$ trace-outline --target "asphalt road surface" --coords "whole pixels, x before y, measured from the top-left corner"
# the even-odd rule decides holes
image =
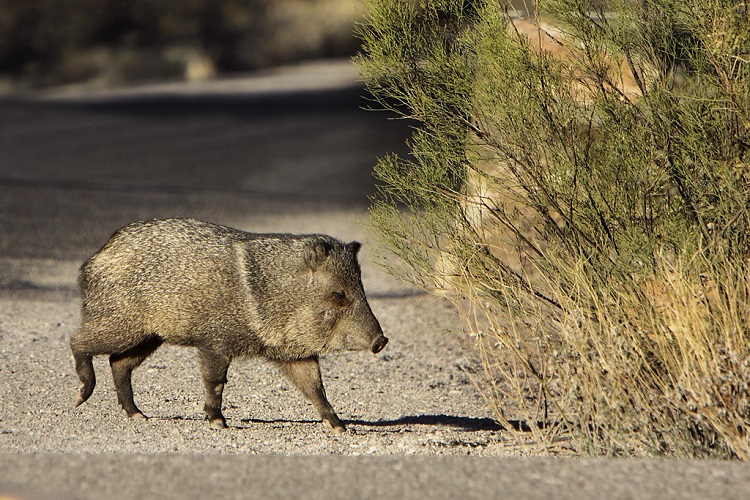
[[[0,498],[355,498],[750,498],[750,469],[743,463],[669,460],[565,459],[520,457],[523,451],[495,421],[463,368],[473,362],[470,346],[456,333],[462,323],[448,303],[395,282],[372,264],[376,241],[366,229],[368,198],[375,190],[371,171],[377,157],[391,151],[403,152],[409,124],[359,109],[365,104],[349,64],[337,62],[310,65],[198,86],[184,84],[158,85],[116,92],[63,89],[52,93],[0,97],[0,479]],[[215,432],[202,421],[196,357],[185,349],[163,347],[134,374],[136,401],[152,419],[130,422],[118,410],[105,360],[97,359],[98,386],[90,401],[78,408],[72,406],[78,385],[66,341],[78,323],[77,267],[119,227],[134,220],[175,216],[195,217],[254,231],[322,232],[362,241],[363,280],[373,308],[391,341],[382,355],[346,354],[323,359],[324,378],[331,401],[350,429],[346,435],[334,436],[322,429],[312,408],[264,363],[233,364],[224,402],[229,429]]]

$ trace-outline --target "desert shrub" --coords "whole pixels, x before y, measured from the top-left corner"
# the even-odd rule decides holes
[[[375,167],[381,185],[372,207],[374,226],[389,251],[380,261],[392,273],[419,286],[448,295],[465,315],[468,332],[476,338],[483,366],[477,381],[497,417],[507,428],[529,430],[539,451],[623,455],[644,454],[749,458],[750,380],[748,269],[750,207],[750,23],[744,1],[541,0],[534,19],[516,19],[505,2],[457,0],[369,0],[367,21],[358,28],[364,47],[357,61],[375,103],[415,121],[411,158],[385,157]]]

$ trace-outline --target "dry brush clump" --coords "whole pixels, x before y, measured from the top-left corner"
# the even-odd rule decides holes
[[[371,0],[367,22],[359,28],[364,44],[358,63],[376,102],[418,122],[411,144],[412,158],[385,157],[375,169],[382,185],[373,205],[374,224],[391,254],[382,261],[395,275],[451,297],[467,319],[468,332],[476,338],[484,364],[476,382],[506,428],[531,432],[539,452],[570,451],[609,455],[662,455],[748,458],[749,388],[748,207],[750,203],[750,42],[745,35],[750,29],[745,2],[608,1],[554,0],[539,3],[541,17],[529,20],[514,19],[503,2]]]

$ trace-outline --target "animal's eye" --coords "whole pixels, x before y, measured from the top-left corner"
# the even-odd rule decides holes
[[[337,305],[342,306],[348,305],[349,301],[344,291],[339,291],[337,292],[332,292],[330,296],[331,302]]]

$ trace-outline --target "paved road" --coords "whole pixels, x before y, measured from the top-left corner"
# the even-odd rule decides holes
[[[145,217],[191,215],[217,220],[234,220],[246,213],[288,213],[346,207],[356,210],[364,209],[373,190],[372,167],[376,157],[392,150],[403,150],[407,127],[404,122],[386,120],[385,114],[363,111],[363,90],[353,85],[353,72],[340,65],[305,68],[301,77],[295,74],[235,81],[222,85],[149,87],[141,91],[89,96],[80,92],[55,94],[44,99],[0,99],[0,235],[0,256],[51,258],[83,258],[94,240],[101,241],[101,230],[119,227],[125,223]]]
[[[430,457],[330,457],[139,455],[135,456],[115,455],[21,455],[12,460],[2,459],[3,473],[41,486],[37,498],[156,498],[319,499],[342,500],[363,498],[408,500],[441,499],[535,499],[552,500],[609,499],[677,499],[682,498],[736,500],[748,499],[750,490],[750,474],[746,464],[687,461],[581,459]]]
[[[108,424],[124,433],[107,438],[80,426],[98,425],[95,406],[76,416],[67,406],[73,381],[67,358],[52,367],[40,348],[28,359],[9,339],[29,345],[51,339],[60,353],[65,352],[64,338],[73,326],[75,268],[120,225],[144,217],[193,216],[247,228],[249,219],[257,229],[362,233],[355,218],[363,216],[373,187],[371,168],[376,156],[402,148],[407,124],[387,121],[383,115],[360,111],[362,91],[352,84],[352,72],[341,65],[309,67],[252,79],[220,82],[199,88],[175,85],[90,96],[75,92],[0,99],[0,303],[13,317],[0,318],[0,387],[5,391],[0,421],[0,492],[26,498],[416,498],[750,498],[750,471],[745,464],[689,461],[541,459],[404,456],[379,457],[228,455],[219,447],[175,453],[118,453],[120,441],[137,447],[137,431],[116,416]],[[183,443],[221,441],[187,418],[171,426]],[[404,434],[390,433],[410,446],[409,422],[424,423],[426,418],[394,420]],[[303,421],[273,429],[287,438],[309,423]],[[397,285],[375,285],[380,298],[398,297]],[[246,429],[230,436],[251,450],[253,432]],[[84,444],[95,451],[84,454],[59,452],[79,449],[81,436],[98,439]],[[368,435],[363,431],[336,449],[347,449]],[[147,429],[168,432],[168,419]],[[29,371],[20,377],[14,364],[24,362]],[[436,315],[434,309],[416,309],[417,314]],[[35,338],[21,338],[17,331],[34,332]],[[274,421],[259,422],[255,427],[274,426]],[[156,400],[153,407],[165,406],[165,400]],[[404,313],[402,302],[391,307]],[[71,428],[55,429],[56,421]],[[407,360],[415,367],[423,360]],[[384,450],[399,455],[398,448]]]

